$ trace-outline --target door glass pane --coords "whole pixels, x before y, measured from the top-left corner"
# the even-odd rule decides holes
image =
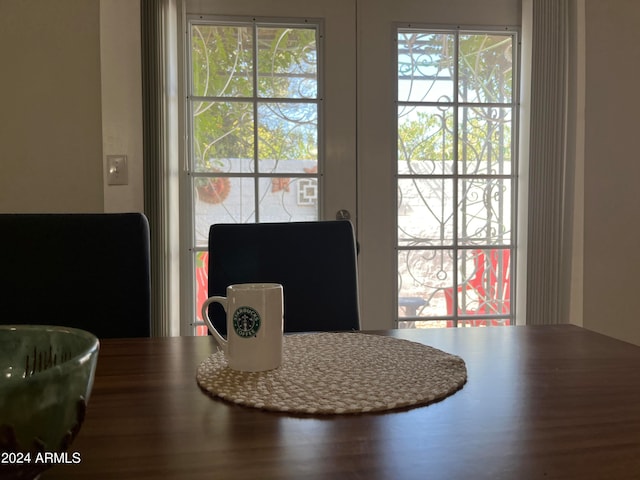
[[[193,123],[194,140],[192,144],[193,150],[194,171],[199,172],[213,172],[220,171],[228,159],[252,159],[254,155],[253,150],[254,141],[253,132],[254,125],[252,104],[248,102],[194,102]],[[235,167],[244,165],[248,162],[234,162]]]
[[[448,33],[443,33],[402,30],[397,36],[398,60],[398,84],[399,100],[409,102],[450,102],[454,94],[455,36]]]
[[[459,266],[457,296],[457,313],[462,316],[469,315],[491,315],[510,314],[510,249],[475,249],[473,250],[461,250],[459,254]],[[450,300],[450,310],[453,304]]]
[[[211,25],[193,25],[191,29],[191,64],[192,80],[191,85],[193,96],[221,97],[233,96],[246,97],[252,96],[253,86],[252,74],[253,66],[253,35],[251,26]]]
[[[400,317],[417,317],[425,319],[423,323],[416,326],[428,326],[429,317],[446,317],[451,304],[450,296],[454,285],[453,272],[454,265],[453,256],[453,251],[445,249],[418,249],[401,251],[398,254],[398,268],[399,286],[398,313]]]
[[[511,103],[513,93],[513,37],[509,35],[487,34],[461,34],[459,41],[459,76],[458,93],[460,102],[483,103]]]
[[[317,221],[317,201],[318,197],[317,182],[315,178],[275,177],[262,179],[260,183],[259,201],[260,217],[263,222]]]
[[[451,246],[454,242],[453,193],[453,183],[452,179],[428,178],[408,178],[398,180],[398,244],[404,246]]]
[[[317,76],[317,61],[316,30],[311,28],[276,28],[262,27],[257,30],[258,40],[258,96],[268,98],[300,98],[313,99],[317,98],[318,87]]]
[[[514,122],[516,105],[512,99],[514,34],[454,31],[447,33],[411,28],[398,30],[398,120],[397,124],[398,264],[398,314],[402,324],[414,326],[484,326],[510,324],[513,320],[510,305],[513,207],[516,183],[514,163]],[[481,317],[466,321],[467,316]]]
[[[255,221],[255,195],[254,182],[252,178],[244,178],[225,176],[217,177],[199,177],[194,180],[194,238],[195,246],[207,248],[209,227],[214,223],[249,223]]]
[[[317,168],[317,104],[286,103],[261,103],[258,108],[258,168],[261,173],[303,173],[305,168]]]
[[[510,108],[485,107],[460,107],[459,112],[459,155],[461,163],[462,173],[475,175],[484,174],[510,174],[512,170],[512,113]]]
[[[488,326],[509,325],[509,318],[491,318],[491,315],[510,315],[511,276],[510,249],[494,249],[460,250],[457,261],[453,262],[453,251],[435,249],[401,251],[398,256],[399,276],[399,317],[416,317],[416,327],[427,327],[433,325],[431,318],[450,317],[455,319],[434,324],[438,326]],[[464,320],[465,317],[482,315],[490,317],[482,320]],[[454,288],[453,264],[457,265],[457,288]]]
[[[509,244],[511,239],[511,181],[497,178],[481,178],[471,179],[465,178],[458,181],[458,189],[460,201],[458,207],[458,217],[459,221],[458,234],[460,245],[502,245]]]
[[[454,113],[453,108],[445,106],[425,106],[401,105],[398,109],[398,174],[415,174],[420,175],[449,174],[453,172]]]
[[[197,291],[194,308],[198,313],[198,303],[202,301],[203,279],[206,275],[203,254],[208,247],[208,233],[211,225],[217,223],[237,223],[318,220],[320,200],[318,186],[322,164],[319,151],[321,114],[320,103],[319,24],[307,21],[289,24],[235,20],[231,22],[224,19],[195,17],[188,23],[191,31],[188,57],[191,64],[187,70],[191,75],[187,97],[189,152],[189,159],[185,174],[191,194],[191,210],[193,229],[188,247],[196,276],[194,287]],[[193,323],[195,332],[202,320],[195,313]]]
[[[195,223],[197,227],[218,222],[248,222],[287,218],[318,219],[319,137],[318,68],[317,25],[270,26],[249,21],[246,25],[225,24],[211,20],[191,24],[191,52],[192,71],[190,104],[191,114],[191,170],[189,178],[193,181]],[[215,190],[222,185],[229,185],[229,193],[222,198]],[[262,100],[258,97],[279,98],[278,102]],[[277,192],[281,197],[277,202],[272,200]],[[252,62],[257,57],[257,70]]]

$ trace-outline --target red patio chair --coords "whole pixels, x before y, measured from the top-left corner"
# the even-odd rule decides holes
[[[510,314],[510,249],[502,249],[482,250],[478,249],[473,251],[475,269],[471,278],[457,287],[458,301],[457,314],[465,316],[505,314]],[[450,287],[444,290],[448,316],[453,314],[453,296],[454,288]],[[463,290],[467,296],[469,292],[475,294],[475,299],[470,302],[462,309],[460,300]],[[464,319],[459,321],[469,323],[473,326],[488,326],[488,320],[483,320]],[[492,326],[503,325],[504,320],[489,320]],[[486,256],[488,252],[489,256],[488,263]]]
[[[197,259],[195,272],[196,276],[196,317],[199,322],[204,321],[201,317],[201,306],[208,297],[208,262],[209,252],[199,252]],[[196,326],[196,336],[206,336],[208,333],[208,328],[205,324]]]

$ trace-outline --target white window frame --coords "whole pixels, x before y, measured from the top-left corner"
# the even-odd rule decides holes
[[[317,195],[316,206],[317,219],[322,218],[323,202],[324,155],[323,68],[323,51],[324,25],[322,19],[298,18],[272,18],[249,16],[237,16],[184,14],[184,38],[182,67],[184,71],[184,84],[181,97],[181,108],[183,116],[184,143],[183,147],[184,157],[180,172],[180,192],[181,246],[180,250],[181,280],[181,335],[195,335],[198,327],[204,327],[204,323],[197,320],[196,303],[197,288],[196,273],[196,256],[200,253],[208,251],[208,245],[197,245],[194,217],[195,210],[194,185],[195,179],[208,177],[245,178],[253,180],[255,191],[254,199],[255,203],[254,221],[260,222],[258,186],[261,179],[294,177],[306,182],[314,181]],[[191,106],[193,99],[202,100],[207,97],[191,97],[192,79],[192,66],[190,33],[192,24],[231,25],[252,25],[254,30],[262,26],[277,28],[282,27],[305,27],[314,26],[316,32],[316,42],[318,53],[318,89],[315,101],[306,100],[284,99],[293,103],[315,103],[317,107],[317,173],[260,173],[258,168],[254,168],[252,173],[218,173],[196,172],[194,166],[194,156],[191,139],[193,138],[193,116]],[[255,112],[260,103],[284,100],[258,97],[255,83],[257,68],[254,55],[254,95],[251,99],[243,98],[244,101],[251,101]],[[254,146],[254,166],[258,163],[257,141]],[[296,191],[292,192],[300,204],[300,196],[296,186]],[[233,97],[223,99],[234,101]],[[209,99],[219,100],[218,96]]]

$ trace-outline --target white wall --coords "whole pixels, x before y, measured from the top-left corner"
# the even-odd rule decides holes
[[[638,117],[640,110],[640,96],[637,79],[640,75],[640,3],[636,0],[586,0],[586,51],[585,168],[584,194],[585,202],[584,235],[584,327],[640,345],[640,323],[637,312],[638,276],[640,269],[640,249],[637,242],[640,237],[640,224],[637,220],[640,209],[640,156],[638,144]]]
[[[140,22],[139,1],[126,0],[0,0],[0,57],[2,61],[0,80],[0,212],[64,212],[143,211],[140,46]],[[107,154],[126,154],[129,162],[129,186],[106,186],[103,163]]]
[[[0,77],[0,212],[88,212],[103,210],[100,83],[100,47],[99,0],[0,0],[0,55],[2,71]]]
[[[105,212],[132,211],[144,211],[143,184],[142,105],[140,26],[140,6],[138,1],[126,0],[100,0],[100,37],[103,169],[106,173],[106,160],[108,155],[126,155],[128,167],[128,185],[108,185],[105,174],[103,188]]]

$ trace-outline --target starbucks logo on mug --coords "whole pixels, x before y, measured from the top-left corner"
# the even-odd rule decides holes
[[[261,321],[259,313],[254,309],[247,306],[237,308],[233,315],[233,326],[237,335],[241,337],[246,338],[255,336],[260,327]]]

